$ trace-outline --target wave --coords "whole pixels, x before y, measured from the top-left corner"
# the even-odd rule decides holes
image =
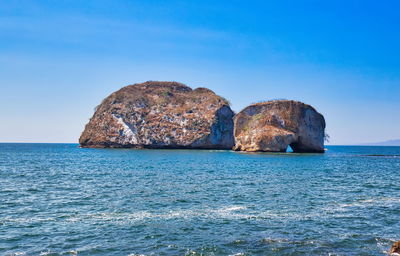
[[[346,210],[347,208],[354,207],[362,208],[376,206],[389,206],[394,203],[400,203],[400,198],[388,197],[378,197],[376,198],[362,199],[349,203],[345,203],[336,205],[336,209],[341,210]]]
[[[35,216],[28,218],[21,218],[9,216],[1,219],[0,224],[5,225],[14,223],[23,224],[28,224],[42,222],[111,222],[125,224],[153,220],[176,220],[183,219],[187,220],[198,219],[223,219],[232,220],[245,219],[262,220],[269,219],[290,221],[288,220],[296,220],[320,218],[324,218],[343,217],[343,214],[351,214],[354,208],[381,207],[379,206],[389,207],[400,204],[400,198],[390,197],[378,197],[358,200],[347,203],[333,203],[326,206],[307,213],[301,213],[285,209],[257,210],[249,210],[246,206],[238,205],[231,205],[218,208],[192,209],[184,209],[172,210],[161,212],[144,211],[132,212],[98,212],[94,213],[65,215],[61,218]]]

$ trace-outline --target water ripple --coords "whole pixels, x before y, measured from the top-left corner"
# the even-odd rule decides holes
[[[130,150],[82,149],[72,144],[0,144],[0,255],[192,255],[385,255],[393,242],[400,239],[400,187],[397,180],[400,164],[400,147],[330,147],[326,154],[247,154],[228,151],[186,150]]]

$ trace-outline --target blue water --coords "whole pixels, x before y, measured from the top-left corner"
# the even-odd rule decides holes
[[[293,154],[241,153],[228,151],[188,150],[81,149],[75,144],[0,144],[0,255],[359,255],[384,255],[393,241],[400,240],[400,147],[352,147],[330,146],[326,154]]]

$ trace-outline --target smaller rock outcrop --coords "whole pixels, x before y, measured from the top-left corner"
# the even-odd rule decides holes
[[[311,106],[297,101],[285,100],[277,100],[253,104],[245,108],[234,117],[234,131],[235,143],[234,150],[242,151],[286,152],[288,146],[290,145],[294,152],[313,152],[324,153],[325,122],[324,117]]]
[[[400,255],[400,241],[398,241],[394,243],[391,248],[389,252],[389,254],[395,254]]]

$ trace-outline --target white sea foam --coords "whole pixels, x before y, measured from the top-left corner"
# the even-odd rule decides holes
[[[221,208],[213,209],[214,208],[187,210],[171,210],[166,212],[154,213],[146,211],[142,211],[130,213],[126,213],[105,212],[90,214],[72,216],[67,219],[69,222],[92,221],[90,220],[99,221],[129,222],[141,221],[151,219],[160,219],[164,220],[175,219],[191,219],[200,217],[203,218],[210,218],[214,219],[223,218],[229,219],[248,218],[253,218],[257,216],[253,214],[240,213],[239,211],[247,210],[247,207],[234,205]]]
[[[48,222],[55,221],[55,218],[49,217],[41,217],[39,216],[37,217],[21,218],[9,216],[8,216],[1,218],[0,222],[5,223],[17,223],[22,224],[40,222]]]
[[[249,212],[246,207],[240,206],[228,206],[230,207],[217,208],[213,208],[186,210],[170,210],[170,211],[154,213],[146,211],[127,213],[104,212],[88,214],[82,214],[72,215],[66,218],[62,221],[73,222],[113,222],[123,224],[146,221],[147,220],[160,220],[183,219],[190,220],[195,218],[210,219],[226,219],[230,220],[245,219],[300,219],[316,217],[320,215],[320,213],[311,213],[306,215],[288,212],[282,212],[278,210],[274,211],[267,211],[261,212],[253,211]],[[47,222],[60,221],[53,218],[31,217],[33,218],[18,218],[8,217],[0,220],[5,223],[17,223],[22,224],[40,222]]]
[[[243,206],[242,206],[231,206],[223,208],[222,207],[221,211],[232,211],[243,210],[247,208]]]
[[[244,206],[238,205],[230,205],[219,208],[187,209],[181,209],[157,212],[144,211],[132,212],[104,212],[85,214],[75,214],[60,220],[50,217],[16,218],[9,216],[0,220],[4,223],[18,223],[22,224],[27,223],[60,221],[75,222],[113,222],[123,224],[145,221],[146,220],[158,220],[185,219],[190,220],[195,218],[210,219],[264,219],[296,220],[322,218],[345,217],[355,209],[352,208],[363,208],[375,206],[389,206],[400,203],[400,198],[388,197],[378,197],[359,200],[350,203],[332,204],[314,211],[306,213],[300,213],[293,211],[280,209],[259,211],[251,210]]]
[[[44,251],[40,252],[39,256],[40,254],[40,256],[44,256],[52,254],[53,253],[49,250],[48,251]]]
[[[400,198],[386,197],[376,197],[378,198],[373,198],[357,200],[353,202],[349,203],[345,203],[336,205],[335,207],[337,211],[346,211],[348,207],[349,208],[354,207],[362,208],[374,206],[387,206],[400,203]]]

